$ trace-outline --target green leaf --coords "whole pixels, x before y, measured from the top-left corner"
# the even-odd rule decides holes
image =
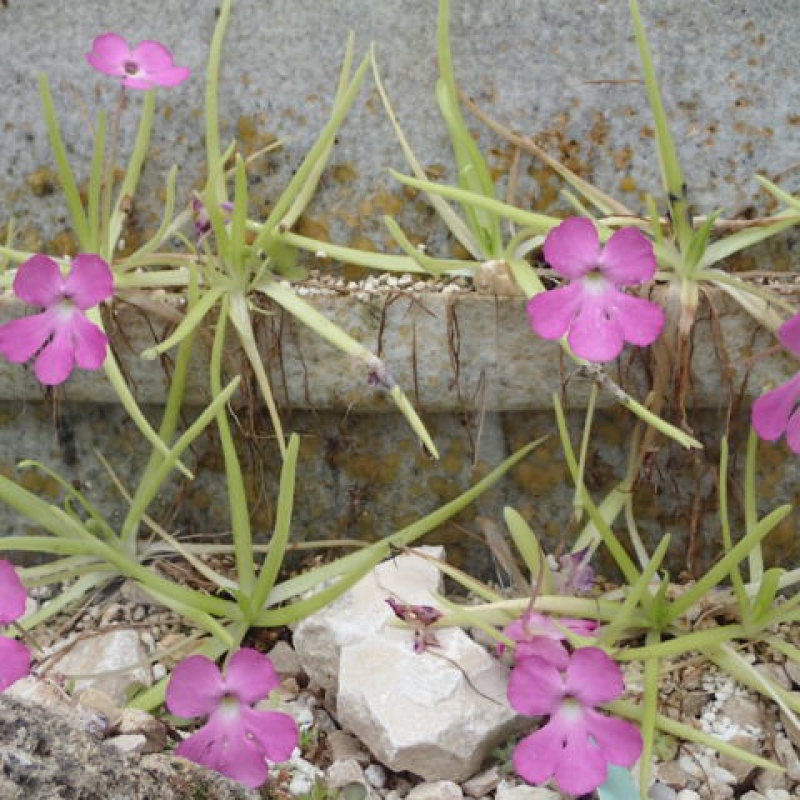
[[[553,580],[552,573],[547,564],[546,556],[535,534],[526,521],[516,510],[510,507],[504,507],[504,519],[517,549],[522,557],[528,569],[532,586],[540,583],[541,593],[548,594],[552,592]]]
[[[650,51],[637,0],[629,0],[629,7],[640,57],[647,95],[653,117],[658,149],[658,155],[665,189],[667,193],[671,216],[681,248],[684,253],[688,251],[693,233],[691,215],[686,190],[686,184],[662,99]]]
[[[755,624],[767,616],[773,608],[776,596],[780,586],[780,580],[785,572],[784,568],[774,567],[765,572],[761,578],[759,589],[757,594],[753,601],[752,610],[752,617]]]
[[[708,242],[715,223],[721,214],[721,211],[717,211],[707,217],[700,228],[694,231],[691,238],[688,249],[685,255],[685,265],[688,270],[688,274],[692,275],[695,269],[702,259],[708,246]]]
[[[65,200],[80,247],[83,252],[91,252],[91,237],[87,218],[81,201],[80,194],[74,174],[70,165],[56,115],[48,80],[47,75],[41,74],[39,78],[39,91],[47,128],[61,186]]]

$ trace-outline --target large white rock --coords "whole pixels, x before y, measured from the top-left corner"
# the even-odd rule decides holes
[[[135,685],[150,686],[153,681],[149,658],[136,630],[121,628],[79,640],[65,648],[65,654],[57,653],[48,663],[48,670],[74,681],[74,692],[79,693],[89,688],[98,689],[106,693],[116,703],[121,706],[127,702],[129,690]]]
[[[442,584],[441,573],[432,563],[412,552],[395,557],[379,565],[347,592],[326,608],[298,623],[293,634],[294,648],[306,673],[323,688],[335,694],[338,686],[339,658],[342,648],[373,636],[396,617],[386,601],[389,597],[404,603],[434,605],[433,593],[441,591]],[[420,552],[435,558],[443,558],[443,547],[419,547]]]
[[[383,763],[397,771],[407,770],[430,781],[444,780],[463,781],[475,773],[491,749],[510,735],[515,727],[516,717],[506,703],[507,670],[460,629],[448,629],[436,632],[441,647],[418,653],[413,652],[410,632],[389,628],[359,643],[342,648],[337,707],[339,723],[357,735]]]
[[[410,552],[381,564],[338,601],[297,626],[293,643],[307,673],[317,683],[337,695],[337,715],[341,726],[357,735],[377,758],[395,771],[407,770],[429,781],[464,781],[477,771],[490,750],[514,731],[518,719],[506,702],[507,669],[460,629],[436,630],[437,646],[415,654],[412,630],[390,624],[396,618],[386,602],[390,596],[401,603],[435,605],[434,593],[441,587],[440,572],[428,561]],[[439,556],[442,548],[425,548],[428,553]]]

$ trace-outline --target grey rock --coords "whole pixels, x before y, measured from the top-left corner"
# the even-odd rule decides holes
[[[258,800],[259,794],[185,760],[158,754],[138,759],[124,754],[86,733],[70,714],[56,707],[49,708],[2,693],[0,697],[0,773],[5,781],[0,781],[0,798],[72,798],[78,800],[182,800],[198,797],[212,797],[216,800]]]
[[[358,739],[350,733],[339,729],[328,732],[327,737],[327,744],[329,748],[332,761],[341,761],[349,759],[355,759],[362,767],[366,767],[370,762],[370,755],[362,746]]]
[[[677,790],[668,785],[659,781],[655,781],[648,790],[648,798],[651,800],[676,800],[677,796]]]
[[[340,790],[352,785],[362,786],[364,790],[363,794],[365,798],[371,798],[376,796],[369,785],[364,774],[363,768],[355,760],[347,759],[348,760],[334,761],[328,768],[325,773],[327,788],[335,790]]]
[[[788,780],[785,773],[777,770],[769,770],[763,769],[756,776],[753,783],[754,789],[766,795],[770,791],[776,789],[788,789]]]
[[[459,785],[451,781],[445,780],[423,783],[416,786],[408,793],[407,800],[463,800],[463,791]]]
[[[518,785],[512,786],[501,784],[498,788],[495,796],[496,800],[561,800],[561,794],[546,787],[541,787],[526,785]]]
[[[492,791],[497,787],[501,779],[499,770],[495,765],[489,769],[479,773],[463,783],[462,787],[464,791],[469,797],[476,798],[480,798]]]
[[[143,755],[147,746],[147,738],[141,734],[122,734],[120,735],[111,737],[107,740],[108,744],[122,753],[129,755]]]
[[[278,641],[269,652],[270,659],[278,675],[283,679],[290,677],[297,677],[303,673],[303,669],[299,658],[293,647],[285,641]]]
[[[140,753],[156,753],[164,750],[167,743],[167,733],[164,724],[150,714],[142,710],[130,708],[122,709],[119,720],[114,727],[114,733],[121,735],[135,735],[144,737],[145,742]]]
[[[379,566],[328,607],[298,623],[293,638],[295,650],[307,674],[321,687],[335,693],[338,687],[339,659],[343,646],[354,644],[374,635],[395,617],[385,599],[392,597],[406,603],[433,604],[432,592],[441,589],[441,576],[438,570],[423,558],[403,554]],[[442,556],[443,548],[422,547],[420,551],[437,558]]]
[[[117,705],[125,705],[130,688],[136,685],[150,686],[153,678],[148,656],[137,631],[130,629],[117,629],[79,640],[66,646],[64,654],[58,653],[45,665],[47,669],[56,672],[69,680],[73,680],[76,693],[89,688],[103,690]]]
[[[795,748],[790,740],[784,736],[776,735],[774,742],[775,752],[779,762],[786,770],[786,774],[791,780],[796,782],[800,781],[800,758]]]
[[[437,631],[443,651],[414,653],[403,631],[389,630],[342,651],[338,712],[341,725],[357,734],[380,761],[395,770],[407,770],[428,780],[465,780],[474,774],[489,751],[517,728],[517,718],[505,701],[506,669],[459,629]]]

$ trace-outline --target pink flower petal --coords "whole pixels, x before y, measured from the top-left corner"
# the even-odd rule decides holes
[[[800,453],[800,411],[796,410],[790,417],[786,429],[786,442],[790,449],[795,453]]]
[[[580,217],[571,217],[549,232],[543,247],[544,258],[556,272],[567,278],[573,279],[581,277],[597,267],[601,252],[597,230],[591,219]]]
[[[617,321],[610,317],[608,310],[609,303],[614,301],[612,293],[619,293],[610,283],[604,292],[583,291],[581,306],[568,332],[567,340],[572,350],[580,357],[593,362],[606,362],[615,359],[620,353],[624,343],[623,332]]]
[[[298,737],[296,724],[290,716],[276,712],[258,712],[243,706],[234,711],[227,709],[212,713],[208,723],[176,748],[177,754],[217,771],[252,788],[256,788],[266,781],[268,774],[266,759],[283,760],[289,756],[297,743]]]
[[[790,416],[800,400],[800,372],[794,378],[778,387],[765,393],[754,402],[751,411],[751,422],[758,436],[764,441],[776,441],[786,432]],[[0,338],[0,348],[3,342]]]
[[[86,54],[87,61],[93,68],[105,74],[120,76],[125,74],[125,62],[131,60],[131,51],[125,39],[114,33],[107,33],[94,38],[91,52]]]
[[[558,640],[544,636],[537,636],[524,640],[519,640],[513,654],[515,663],[526,658],[537,657],[551,664],[559,670],[565,669],[569,661],[569,654],[564,646]]]
[[[141,71],[150,76],[172,68],[174,64],[173,57],[169,50],[162,44],[156,41],[150,40],[145,40],[140,43],[132,50],[131,59],[139,65]]]
[[[640,757],[643,745],[641,733],[638,728],[630,722],[605,715],[591,709],[586,709],[584,713],[584,720],[587,732],[594,740],[602,752],[604,759],[609,763],[623,767],[632,767]]]
[[[541,784],[547,781],[553,776],[562,757],[566,741],[566,734],[557,723],[551,722],[521,740],[514,749],[512,756],[512,761],[515,771],[527,782],[535,784]]]
[[[552,663],[536,656],[530,656],[517,661],[511,671],[507,687],[507,695],[509,703],[519,713],[529,716],[537,716],[555,713],[565,696],[564,682],[560,672]]]
[[[242,720],[248,734],[258,741],[267,759],[274,762],[287,761],[298,744],[299,738],[299,732],[297,724],[293,717],[286,713],[271,711],[260,711],[245,707],[241,707]]]
[[[30,305],[41,307],[48,307],[59,301],[62,297],[63,279],[60,268],[56,261],[46,256],[38,254],[25,261],[19,268],[13,283],[14,292],[21,299]]]
[[[557,621],[578,635],[585,637],[594,636],[600,624],[594,620],[589,620],[568,618],[564,618]]]
[[[107,336],[101,329],[76,310],[72,316],[69,330],[75,362],[81,369],[94,370],[99,369],[103,364],[107,355]]]
[[[624,228],[614,232],[606,243],[599,260],[602,272],[617,286],[634,285],[651,280],[656,271],[657,263],[652,242],[636,228]]]
[[[137,76],[139,77],[128,76],[122,80],[122,85],[127,88],[139,90],[148,90],[154,88],[158,85],[152,77],[145,77]]]
[[[188,718],[212,714],[219,706],[220,701],[224,694],[223,681],[219,670],[214,662],[202,655],[193,655],[178,663],[172,672],[166,692],[165,703],[170,712],[178,716]]]
[[[51,310],[42,313],[11,321],[0,326],[0,353],[13,363],[23,363],[29,360],[35,353],[39,351],[53,333],[56,324],[55,311]]]
[[[659,336],[665,323],[665,313],[659,305],[643,298],[618,292],[614,295],[613,306],[609,308],[609,314],[620,327],[625,341],[638,346],[646,346],[652,344]]]
[[[583,296],[582,287],[577,282],[555,289],[538,293],[529,300],[527,306],[527,311],[532,328],[540,336],[546,339],[560,339],[566,334],[580,308]]]
[[[561,757],[557,762],[554,777],[559,789],[571,795],[582,795],[590,793],[605,782],[607,775],[607,761],[601,749],[586,738],[582,723],[573,723],[574,730],[568,733]]]
[[[75,353],[70,329],[71,323],[56,319],[52,339],[40,352],[35,362],[34,371],[39,381],[45,385],[59,385],[68,379],[75,365]],[[73,310],[73,314],[80,313]]]
[[[74,302],[79,309],[86,310],[110,298],[113,294],[113,275],[107,263],[97,255],[91,254],[80,254],[73,259],[71,270],[63,286],[63,294]]]
[[[800,313],[785,322],[780,328],[778,332],[778,338],[782,345],[796,356],[800,357]]]
[[[186,81],[191,76],[191,70],[185,67],[175,66],[170,69],[159,72],[154,78],[157,85],[162,87],[169,88],[177,86]]]
[[[0,625],[5,625],[18,619],[24,614],[26,606],[26,591],[13,565],[8,560],[0,560]]]
[[[577,650],[573,653],[565,675],[565,688],[567,693],[576,698],[585,706],[594,706],[608,702],[620,696],[625,689],[620,666],[600,648],[586,647]]]
[[[256,742],[247,739],[246,734],[239,720],[215,713],[202,728],[179,744],[175,751],[176,754],[209,768],[255,789],[266,781],[268,774],[268,767]]]
[[[0,691],[4,690],[18,680],[29,674],[30,670],[30,654],[25,645],[18,641],[10,638],[0,637]]]
[[[280,682],[269,657],[251,648],[242,648],[233,655],[228,666],[224,682],[225,691],[234,695],[243,703],[252,704],[266,697]]]

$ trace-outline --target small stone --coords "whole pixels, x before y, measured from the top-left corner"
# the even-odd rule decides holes
[[[341,789],[345,786],[352,784],[364,785],[366,781],[362,767],[354,759],[346,759],[348,760],[335,761],[330,765],[326,771],[326,777],[327,785],[332,789]]]
[[[788,790],[784,789],[769,789],[764,793],[766,800],[792,800]]]
[[[129,629],[118,629],[77,641],[68,646],[63,657],[57,653],[52,663],[52,670],[70,679],[74,677],[76,693],[91,687],[102,690],[116,703],[121,706],[125,704],[129,690],[135,685],[151,686],[153,679],[149,660],[137,632]]]
[[[725,700],[721,707],[722,714],[741,727],[750,726],[756,729],[763,729],[762,708],[758,703],[745,697],[735,695]]]
[[[145,753],[145,749],[147,745],[147,740],[145,736],[140,734],[125,734],[117,736],[111,737],[106,741],[124,754],[133,755],[140,755]]]
[[[754,665],[755,670],[781,688],[789,691],[792,687],[791,680],[785,668],[781,665],[769,662]]]
[[[790,740],[784,736],[778,736],[775,737],[774,746],[778,760],[785,769],[788,776],[794,782],[800,781],[800,759],[795,748]]]
[[[740,785],[746,782],[757,768],[751,764],[726,754],[720,754],[718,758],[718,765],[734,776],[734,782]],[[729,740],[730,744],[753,754],[759,755],[761,751],[761,743],[758,737],[742,733],[734,736]]]
[[[765,796],[760,793],[753,790],[750,790],[741,796],[740,800],[765,800]]]
[[[521,785],[511,786],[503,782],[498,787],[496,795],[496,800],[561,800],[561,794],[558,792],[545,787],[536,787],[528,785]]]
[[[385,787],[387,780],[386,770],[380,764],[371,764],[365,768],[364,773],[365,776],[370,785],[377,789],[381,789]]]
[[[676,800],[677,796],[677,790],[659,781],[655,781],[650,787],[648,791],[648,796],[649,800]]]
[[[116,733],[123,735],[143,735],[146,741],[141,753],[155,753],[163,751],[166,747],[167,741],[167,731],[162,722],[143,710],[131,708],[124,708],[116,726]]]
[[[462,784],[463,791],[470,797],[475,798],[480,798],[492,791],[497,787],[501,779],[498,767],[494,767],[479,773]]]
[[[763,769],[756,776],[753,784],[755,789],[765,795],[772,789],[788,789],[787,777],[784,773],[777,770],[769,770]]]
[[[330,750],[331,758],[333,762],[351,759],[357,761],[360,765],[365,767],[370,763],[371,759],[369,754],[361,745],[358,739],[350,733],[338,729],[332,731],[327,734],[327,743]]]
[[[780,718],[787,735],[796,748],[800,749],[800,730],[792,719],[788,717],[781,709],[780,714]],[[791,695],[796,699],[800,699],[798,696],[800,693],[792,692]]]
[[[679,763],[675,761],[670,761],[658,765],[657,770],[658,779],[668,786],[678,789],[685,787],[689,779],[689,776]]]
[[[795,686],[800,686],[800,663],[788,658],[784,665],[784,669],[790,679]]]
[[[679,791],[677,796],[677,800],[700,800],[700,794],[696,791],[689,789],[684,789]]]
[[[300,660],[292,646],[283,641],[278,641],[269,652],[269,657],[276,671],[281,678],[291,677],[295,678],[303,674],[302,666]]]
[[[452,781],[443,780],[439,781],[422,783],[413,788],[407,795],[407,800],[463,800],[464,795],[460,786]]]

